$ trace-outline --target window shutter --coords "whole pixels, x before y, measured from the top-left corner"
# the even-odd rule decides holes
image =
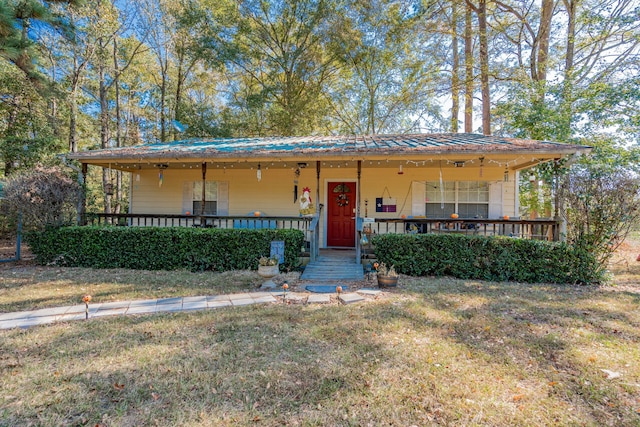
[[[424,216],[426,212],[426,207],[425,203],[426,191],[425,182],[413,181],[412,184],[412,212],[411,212],[413,216]]]
[[[229,215],[229,183],[220,181],[217,184],[217,215]]]
[[[498,218],[502,216],[503,212],[502,182],[495,182],[489,184],[489,218]]]
[[[192,212],[192,205],[193,199],[192,201],[193,187],[194,183],[189,181],[190,182],[184,182],[183,185],[182,209],[182,214],[186,214],[186,212],[191,212],[191,214],[195,214]]]

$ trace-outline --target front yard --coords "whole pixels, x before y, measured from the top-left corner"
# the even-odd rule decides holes
[[[0,332],[0,426],[29,425],[191,425],[195,426],[276,425],[448,425],[537,426],[541,425],[640,426],[640,263],[634,260],[640,250],[637,233],[612,264],[617,286],[595,287],[467,281],[445,278],[401,278],[401,287],[374,301],[353,305],[279,305],[242,307],[186,313],[99,319]],[[97,301],[238,292],[253,289],[259,281],[253,273],[144,272],[36,267],[27,264],[0,268],[0,312],[77,303],[84,293],[91,293]]]

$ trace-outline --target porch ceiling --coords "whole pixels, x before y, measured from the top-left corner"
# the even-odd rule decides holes
[[[258,162],[274,167],[291,168],[299,162],[306,162],[313,168],[315,161],[322,161],[327,167],[354,166],[357,160],[363,160],[363,167],[392,166],[403,164],[410,166],[429,166],[456,167],[456,162],[464,166],[478,164],[483,157],[485,166],[492,166],[492,162],[514,169],[529,167],[538,163],[573,154],[589,152],[591,147],[551,142],[469,134],[436,134],[304,137],[234,138],[230,139],[198,139],[107,149],[95,150],[66,154],[67,158],[89,164],[127,170],[153,168],[166,164],[172,167],[194,168],[204,162],[215,167],[255,168]]]

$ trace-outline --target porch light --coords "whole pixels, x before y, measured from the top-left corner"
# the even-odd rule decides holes
[[[106,185],[105,183],[104,190],[106,195],[113,195],[113,184],[109,183],[107,183]]]
[[[509,180],[509,172],[507,167],[505,167],[504,175],[503,180],[504,182],[508,182]]]
[[[464,161],[455,161],[454,164],[455,167],[458,168],[464,167],[465,163]]]
[[[260,162],[257,167],[257,178],[258,182],[260,182],[262,177],[261,168]]]
[[[307,167],[308,165],[308,163],[304,162],[299,162],[297,163],[298,167],[298,168],[302,169]]]

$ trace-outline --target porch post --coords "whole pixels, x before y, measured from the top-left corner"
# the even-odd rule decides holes
[[[316,172],[317,176],[316,189],[316,211],[319,216],[320,213],[320,198],[319,200],[320,194],[320,179],[321,165],[320,161],[316,161]]]
[[[356,207],[355,222],[356,230],[355,234],[356,258],[356,264],[361,264],[361,254],[360,237],[359,233],[360,229],[359,225],[360,217],[360,201],[361,187],[360,189],[361,181],[361,173],[362,161],[358,159],[357,164],[357,190]]]
[[[206,181],[207,167],[206,162],[202,162],[202,199],[200,212],[201,218],[201,227],[205,227],[205,220],[204,215],[205,211],[206,191]]]
[[[80,186],[79,191],[78,210],[77,225],[86,225],[86,181],[88,169],[88,163],[82,163],[81,169],[81,173],[79,174],[78,179]]]
[[[316,217],[315,226],[311,231],[312,236],[311,237],[310,248],[311,254],[311,262],[315,261],[319,255],[320,237],[319,229],[321,217],[320,190],[321,161],[317,160],[316,163]]]

